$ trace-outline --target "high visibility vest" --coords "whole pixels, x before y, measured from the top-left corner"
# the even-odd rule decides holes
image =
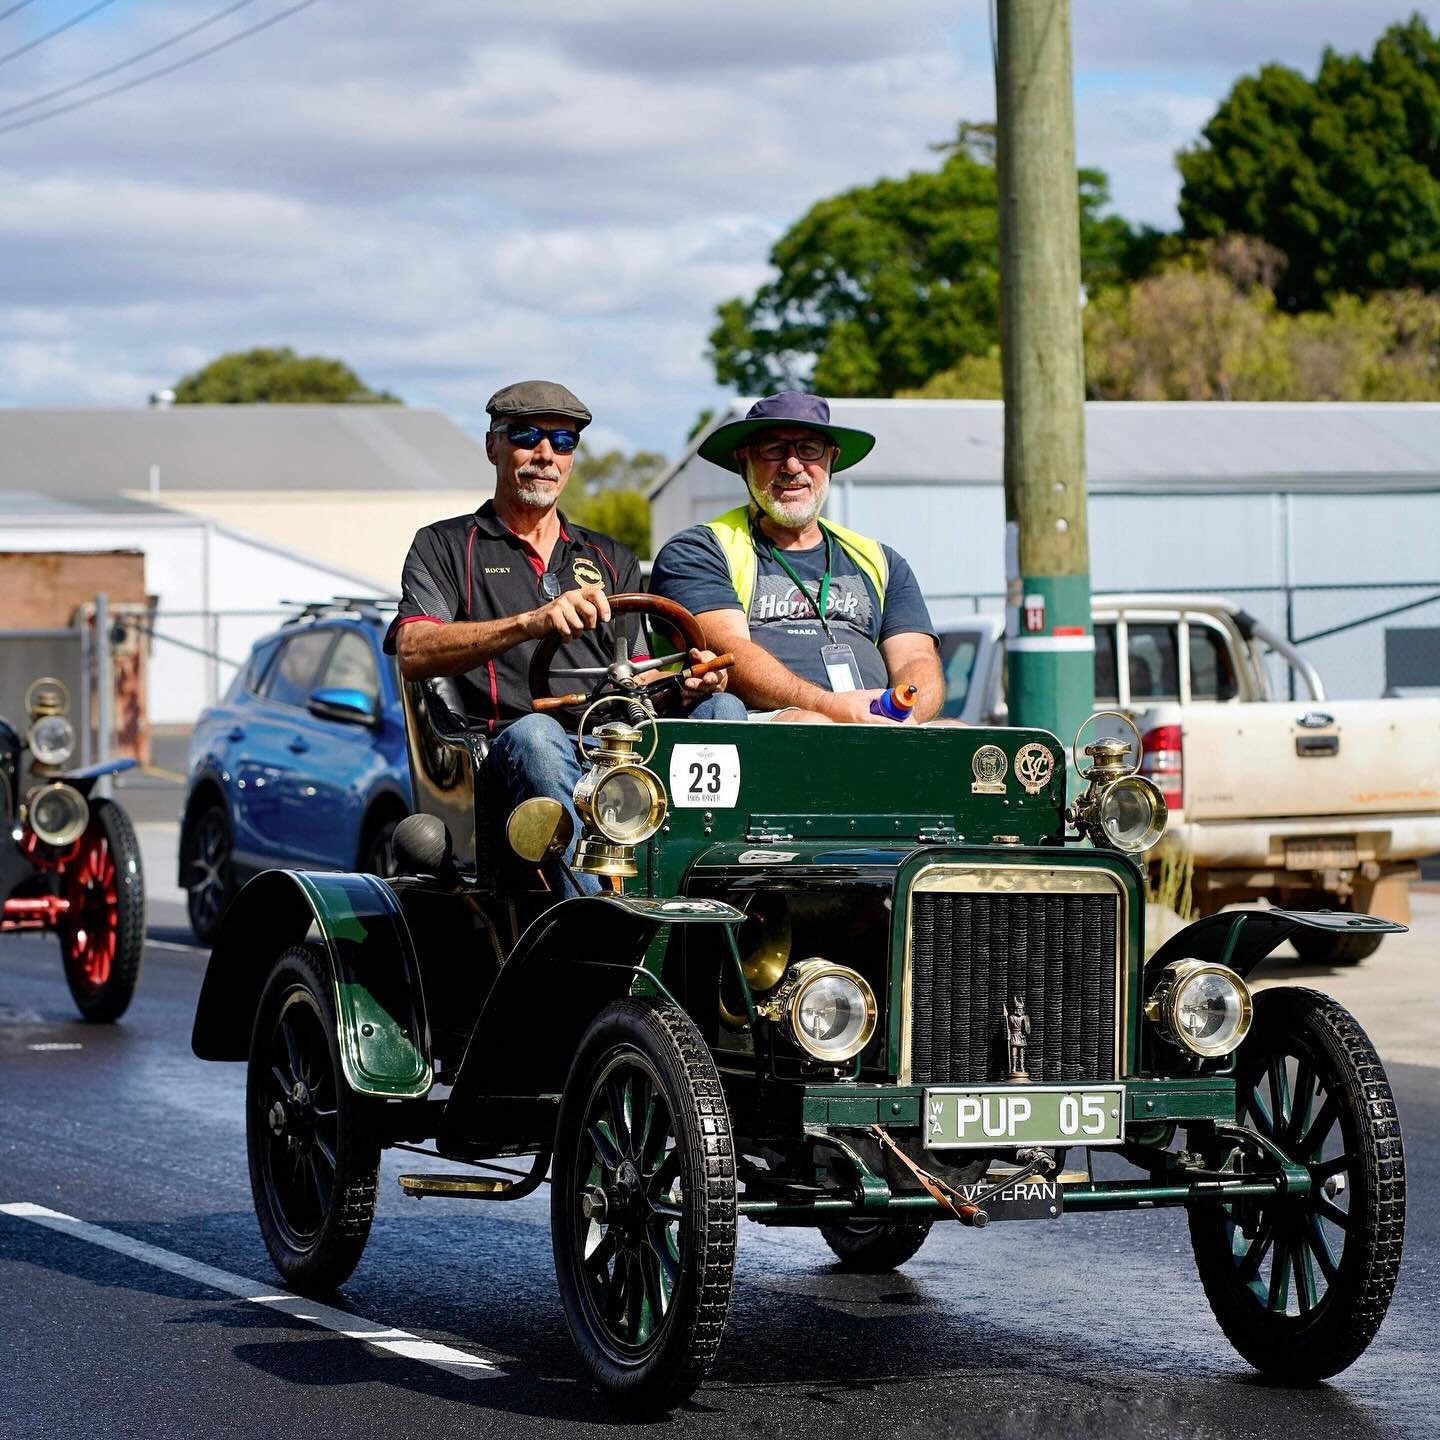
[[[756,585],[758,570],[757,554],[751,531],[751,507],[743,505],[705,523],[706,527],[715,535],[727,562],[731,579],[741,606],[748,616]],[[824,527],[873,585],[878,601],[879,613],[883,613],[888,577],[888,560],[879,542],[826,520]]]

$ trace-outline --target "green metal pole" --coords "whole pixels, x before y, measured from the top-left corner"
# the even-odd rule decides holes
[[[1094,686],[1084,452],[1083,351],[1081,334],[1078,199],[1075,161],[1069,0],[999,0],[997,84],[1001,259],[1002,351],[1005,421],[1008,702],[1012,723],[1048,728],[1067,747],[1079,725],[1094,708]]]

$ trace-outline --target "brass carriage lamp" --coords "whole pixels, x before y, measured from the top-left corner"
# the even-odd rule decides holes
[[[642,732],[624,721],[613,721],[597,726],[591,736],[595,746],[584,754],[590,766],[573,789],[573,801],[584,830],[575,854],[574,867],[578,872],[615,877],[635,877],[638,873],[634,858],[634,847],[650,838],[662,825],[668,808],[663,782],[634,754]]]
[[[1120,712],[1098,711],[1083,723],[1072,747],[1077,773],[1088,783],[1084,792],[1076,799],[1070,818],[1096,844],[1134,854],[1148,850],[1162,838],[1169,817],[1163,794],[1151,780],[1137,773],[1142,741],[1132,721]],[[1086,745],[1083,752],[1092,761],[1088,769],[1081,766],[1077,746],[1086,727],[1103,716],[1113,716],[1124,722],[1135,735],[1135,745],[1122,738],[1100,738]],[[1133,750],[1138,762],[1133,765],[1127,758]]]

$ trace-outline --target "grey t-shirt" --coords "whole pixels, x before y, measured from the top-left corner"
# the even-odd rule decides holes
[[[888,575],[883,613],[873,584],[837,541],[831,547],[833,562],[827,614],[834,642],[852,648],[863,688],[883,688],[889,681],[879,642],[901,633],[922,633],[937,638],[919,586],[905,558],[885,545]],[[751,534],[756,543],[757,572],[755,590],[747,616],[751,637],[794,673],[824,689],[833,688],[820,653],[830,641],[817,618],[814,602],[827,564],[824,541],[809,549],[783,551],[786,561],[804,583],[809,599],[779,564],[763,534]],[[684,530],[661,547],[650,577],[650,590],[675,601],[694,613],[741,607],[722,548],[713,532],[703,525]]]

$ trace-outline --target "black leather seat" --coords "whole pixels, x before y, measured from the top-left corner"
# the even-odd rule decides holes
[[[490,878],[489,845],[484,767],[490,744],[487,730],[469,722],[454,679],[433,677],[418,681],[405,681],[401,685],[415,812],[439,817],[451,834],[455,864],[465,870],[473,870],[482,885]]]

